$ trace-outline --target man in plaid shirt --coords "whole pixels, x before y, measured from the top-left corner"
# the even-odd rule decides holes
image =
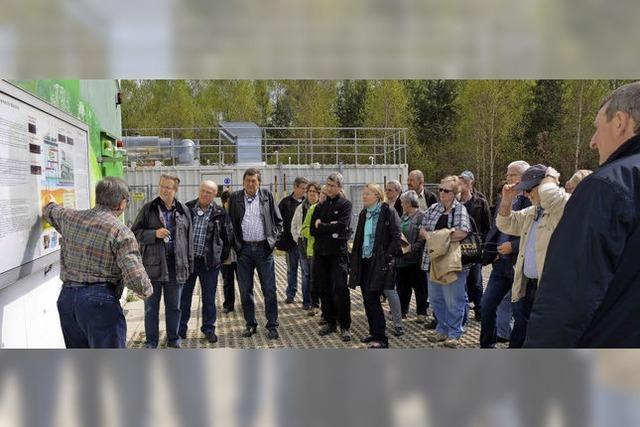
[[[118,218],[126,207],[129,196],[127,184],[120,178],[107,177],[96,185],[96,207],[88,210],[67,209],[57,205],[51,196],[49,202],[43,209],[43,216],[63,237],[61,245],[61,278],[63,285],[57,303],[66,348],[126,348],[126,322],[118,298],[123,286],[128,287],[144,300],[154,292],[143,265],[135,235]]]

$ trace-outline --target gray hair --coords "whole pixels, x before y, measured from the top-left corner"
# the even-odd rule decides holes
[[[332,173],[328,176],[327,181],[331,181],[338,185],[341,189],[343,186],[343,179],[344,181],[343,175],[337,172],[333,172],[335,173]]]
[[[409,190],[405,192],[400,196],[401,203],[409,203],[412,207],[417,208],[419,208],[419,199],[417,193],[413,190]]]
[[[96,194],[96,204],[111,209],[116,209],[123,199],[129,201],[129,189],[127,184],[123,179],[115,177],[107,177],[97,183],[95,190]]]
[[[417,169],[410,172],[409,175],[413,174],[417,176],[416,177],[420,182],[424,183],[424,175],[422,171]]]
[[[525,170],[529,168],[531,166],[525,161],[521,160],[517,160],[510,163],[507,167],[507,169],[511,169],[512,168],[517,169],[520,174],[523,174]]]
[[[399,194],[403,193],[402,192],[402,187],[399,181],[395,180],[390,180],[389,182],[388,180],[386,186],[390,186]]]
[[[634,134],[640,134],[640,82],[629,83],[614,90],[602,103],[601,107],[607,104],[605,111],[608,122],[611,120],[616,112],[619,111],[629,114],[635,123]]]

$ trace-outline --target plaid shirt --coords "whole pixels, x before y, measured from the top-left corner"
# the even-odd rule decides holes
[[[468,213],[464,205],[454,199],[452,209],[455,213],[452,215],[448,215],[448,221],[447,228],[452,228],[463,231],[469,232],[471,231]],[[420,228],[429,231],[434,231],[437,223],[439,219],[444,212],[444,205],[439,202],[428,208],[423,218],[423,221]],[[425,245],[422,262],[422,269],[426,271],[429,269],[428,247]]]
[[[262,219],[260,193],[258,192],[254,197],[249,198],[245,191],[244,196],[245,214],[241,222],[243,238],[244,242],[258,242],[266,239],[264,229],[264,220]]]
[[[142,263],[139,247],[134,234],[107,209],[98,207],[87,210],[65,209],[51,202],[44,210],[44,217],[63,237],[61,244],[61,272],[60,277],[63,282],[96,283],[116,283],[122,280],[129,289],[141,294],[152,294],[152,286]]]
[[[210,204],[205,212],[199,205],[194,208],[194,212],[192,212],[192,220],[194,243],[194,256],[199,257],[204,256],[205,250],[207,231],[207,227],[213,207]],[[198,212],[203,212],[203,214],[199,216]]]

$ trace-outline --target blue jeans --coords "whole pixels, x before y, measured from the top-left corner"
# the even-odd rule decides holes
[[[265,303],[265,312],[267,320],[266,329],[278,328],[278,311],[276,293],[275,268],[273,254],[268,248],[266,242],[259,244],[254,244],[245,242],[240,250],[238,254],[237,269],[241,300],[246,327],[257,326],[257,321],[255,317],[254,286],[254,271],[257,270]]]
[[[525,278],[524,286],[526,286],[525,296],[512,305],[514,320],[514,325],[510,341],[509,348],[522,348],[526,337],[527,326],[537,289],[537,280]]]
[[[295,298],[297,291],[297,280],[298,266],[300,262],[300,254],[297,245],[286,252],[286,262],[288,275],[287,276],[288,284],[286,290],[286,296],[291,299]]]
[[[492,264],[492,269],[488,284],[483,296],[481,306],[481,323],[480,344],[481,348],[494,348],[497,341],[497,328],[496,321],[498,308],[502,306],[502,302],[506,295],[510,294],[514,276],[514,270],[510,259],[502,259]],[[510,322],[510,309],[509,311],[508,322]],[[508,335],[504,338],[510,337]]]
[[[513,326],[512,315],[511,290],[504,296],[504,298],[498,307],[497,312],[496,324],[497,326],[497,336],[500,338],[509,339],[511,335]]]
[[[399,295],[396,289],[385,289],[384,294],[386,297],[389,304],[390,310],[392,314],[394,325],[395,328],[403,327],[402,316],[401,304]]]
[[[152,281],[153,293],[144,303],[145,311],[145,325],[146,343],[148,347],[157,347],[159,342],[159,313],[161,296],[164,292],[165,318],[168,344],[177,344],[181,341],[178,332],[181,314],[180,303],[182,290],[184,285],[180,283],[168,281],[164,282]]]
[[[195,286],[196,278],[200,279],[202,298],[202,323],[201,330],[205,335],[215,331],[216,314],[215,297],[220,266],[219,264],[211,269],[207,269],[203,259],[199,258],[195,260],[194,274],[191,274],[184,286],[181,297],[181,313],[179,331],[179,336],[185,339],[191,312],[191,305],[193,293]]]
[[[63,286],[58,298],[57,303],[60,321],[66,348],[126,348],[126,321],[118,299],[116,299],[114,291],[104,286],[94,285],[79,287]]]
[[[312,303],[311,292],[311,268],[310,259],[306,255],[303,248],[298,245],[300,266],[302,273],[302,287],[303,307],[311,307]]]
[[[458,277],[453,283],[446,285],[428,279],[428,289],[430,302],[435,316],[438,320],[436,331],[451,338],[458,339],[463,335],[463,324],[466,308],[466,283],[468,272],[464,270],[458,273]]]

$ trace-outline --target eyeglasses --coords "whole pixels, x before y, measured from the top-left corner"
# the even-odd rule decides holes
[[[392,191],[396,191],[395,190],[391,188],[386,188],[388,189],[385,189],[386,192]]]
[[[444,193],[448,194],[453,192],[453,190],[451,190],[443,188],[439,188],[438,190],[440,193]]]

